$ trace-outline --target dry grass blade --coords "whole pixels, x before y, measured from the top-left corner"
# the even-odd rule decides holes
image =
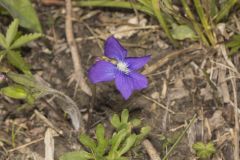
[[[66,31],[65,29],[67,41],[69,45],[71,52],[74,68],[74,72],[70,77],[70,79],[69,84],[73,82],[74,81],[76,82],[75,89],[75,94],[78,87],[79,86],[82,90],[83,91],[90,96],[92,96],[92,92],[90,88],[86,82],[84,78],[84,70],[83,70],[81,62],[80,57],[75,39],[74,40],[72,21],[72,7],[71,0],[67,0],[65,1],[66,3]]]
[[[45,160],[54,160],[54,137],[53,139],[54,135],[53,137],[54,133],[54,130],[50,129],[52,128],[48,128],[45,134],[44,140],[45,146]]]

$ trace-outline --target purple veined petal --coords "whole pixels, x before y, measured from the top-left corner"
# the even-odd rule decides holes
[[[120,92],[124,98],[125,100],[129,98],[134,90],[140,90],[147,87],[148,86],[148,82],[147,78],[143,75],[136,72],[132,72],[128,75],[121,72],[116,73],[115,84],[117,88]]]
[[[124,60],[128,65],[128,67],[129,69],[135,71],[133,70],[137,70],[141,68],[149,61],[151,56],[149,54],[148,56],[138,57],[129,57],[124,59],[126,60]]]
[[[116,66],[109,62],[104,61],[100,60],[101,61],[98,61],[90,68],[88,72],[88,76],[89,78],[92,83],[105,82],[114,80],[116,71]]]
[[[113,37],[115,36],[112,36],[108,38],[105,43],[104,50],[104,55],[110,58],[113,58],[119,60],[123,60],[127,55],[127,50],[120,44],[118,40]]]

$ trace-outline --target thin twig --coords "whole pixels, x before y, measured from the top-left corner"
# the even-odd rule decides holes
[[[75,39],[74,40],[72,21],[72,5],[71,0],[66,0],[66,22],[65,26],[66,38],[71,51],[71,54],[73,62],[74,68],[74,73],[73,73],[69,82],[70,83],[74,81],[76,81],[75,90],[75,94],[76,92],[77,88],[79,85],[81,89],[87,94],[91,96],[92,96],[92,93],[90,88],[86,82],[84,78],[84,70],[83,70],[81,62],[80,57]]]
[[[146,139],[146,141],[145,139],[142,143],[149,156],[151,159],[152,160],[161,160],[160,155],[159,157],[159,153],[157,153],[156,149],[155,149],[150,141]]]
[[[151,65],[145,69],[142,73],[143,74],[150,74],[152,73],[160,67],[162,66],[171,60],[183,54],[184,54],[194,51],[201,49],[203,48],[199,45],[195,45],[191,46],[187,48],[185,48],[181,50],[173,51],[172,53],[166,54],[168,55],[162,58],[152,65]]]
[[[44,137],[37,139],[30,142],[17,147],[12,149],[8,150],[8,152],[14,152],[14,151],[22,149],[31,145],[39,142],[44,140]],[[56,136],[60,136],[58,135],[54,135],[54,137]]]
[[[142,94],[142,96],[146,99],[155,103],[162,108],[168,111],[173,114],[175,114],[175,112],[165,106],[157,101],[157,100],[151,98],[147,96]]]
[[[34,112],[39,119],[40,119],[45,123],[51,128],[57,132],[58,134],[62,135],[63,134],[61,130],[57,128],[43,115],[38,111],[36,110],[34,110]]]

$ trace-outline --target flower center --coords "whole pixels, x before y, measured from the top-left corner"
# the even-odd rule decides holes
[[[126,74],[128,74],[130,72],[128,68],[128,65],[124,62],[120,61],[117,63],[117,67],[118,69]]]

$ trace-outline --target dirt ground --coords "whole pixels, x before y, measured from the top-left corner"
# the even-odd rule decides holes
[[[102,55],[104,40],[113,33],[128,50],[130,56],[138,56],[151,55],[151,60],[144,70],[149,80],[149,87],[140,92],[136,92],[126,102],[115,88],[114,83],[102,83],[95,85],[89,84],[97,91],[91,98],[79,89],[74,97],[74,84],[68,85],[69,77],[73,71],[73,65],[70,52],[65,36],[65,9],[63,5],[44,5],[39,1],[35,1],[36,9],[43,27],[44,32],[47,36],[31,43],[23,49],[24,56],[32,68],[33,73],[43,78],[51,87],[68,94],[78,105],[80,110],[83,115],[86,128],[90,135],[94,135],[95,126],[99,123],[104,123],[109,136],[113,130],[109,124],[109,118],[114,113],[119,113],[125,108],[129,109],[131,118],[137,117],[143,120],[144,124],[152,126],[152,130],[148,138],[160,155],[165,155],[167,151],[175,141],[195,114],[198,118],[172,153],[168,160],[192,160],[197,159],[194,151],[191,147],[193,143],[200,141],[207,142],[213,141],[217,151],[210,159],[217,160],[232,160],[234,147],[234,99],[234,89],[240,91],[239,79],[233,82],[230,78],[232,70],[229,63],[232,62],[238,71],[240,70],[239,55],[235,56],[230,62],[226,58],[225,48],[220,44],[215,48],[206,48],[200,44],[187,41],[181,42],[181,46],[177,49],[172,47],[155,19],[140,13],[136,14],[131,11],[110,9],[94,9],[74,7],[74,32],[80,52],[85,74],[96,58]],[[65,105],[50,96],[38,100],[34,106],[21,111],[15,110],[24,102],[14,100],[1,96],[0,101],[0,160],[27,160],[44,159],[44,136],[49,124],[38,115],[44,115],[51,124],[63,134],[55,137],[55,155],[56,159],[65,152],[79,149],[81,146],[77,139],[78,135],[74,130],[70,121],[64,114],[61,109]],[[133,152],[128,153],[131,160],[151,160],[142,145],[135,148]],[[10,19],[6,16],[0,16],[1,31],[5,31]],[[149,68],[157,64],[161,64],[153,71],[148,74]],[[125,33],[120,30],[127,30]],[[237,98],[239,104],[240,98]]]

